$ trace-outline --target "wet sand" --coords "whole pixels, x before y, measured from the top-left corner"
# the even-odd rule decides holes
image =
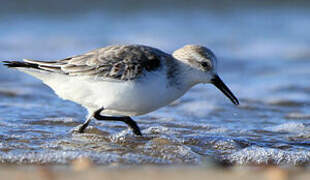
[[[139,179],[150,180],[181,180],[212,179],[228,179],[232,180],[247,179],[253,180],[258,179],[282,180],[289,179],[310,179],[310,171],[303,169],[299,169],[289,170],[272,167],[266,168],[257,168],[241,167],[226,169],[220,169],[192,167],[144,167],[122,168],[116,168],[94,167],[78,170],[71,167],[49,166],[51,167],[33,166],[22,166],[20,167],[2,167],[0,170],[1,179],[8,179],[13,180],[17,179],[32,180],[75,179],[75,180],[84,179],[99,179],[114,180],[118,179],[135,180]]]

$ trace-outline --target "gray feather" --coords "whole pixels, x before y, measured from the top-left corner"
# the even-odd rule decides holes
[[[146,71],[153,71],[161,67],[161,59],[165,59],[168,60],[172,58],[171,56],[157,49],[151,47],[139,45],[120,45],[118,46],[109,46],[91,51],[82,55],[75,56],[60,60],[48,62],[44,61],[28,60],[23,60],[28,63],[35,64],[39,66],[43,70],[54,72],[61,73],[71,76],[82,76],[99,77],[112,79],[119,80],[132,80],[140,77],[144,75]],[[166,58],[160,58],[162,57],[168,57]]]

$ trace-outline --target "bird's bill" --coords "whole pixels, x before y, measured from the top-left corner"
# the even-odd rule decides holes
[[[238,106],[239,102],[238,100],[230,90],[224,83],[220,78],[218,75],[216,75],[212,78],[211,83],[214,85],[229,98],[232,102],[233,103]]]

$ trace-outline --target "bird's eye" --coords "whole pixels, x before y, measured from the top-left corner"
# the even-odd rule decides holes
[[[210,65],[206,62],[201,62],[201,66],[205,67],[205,68],[209,66]]]

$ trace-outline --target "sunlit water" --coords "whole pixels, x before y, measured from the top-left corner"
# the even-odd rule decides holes
[[[0,66],[0,162],[5,163],[66,164],[78,157],[88,157],[98,164],[113,166],[117,165],[146,164],[180,164],[201,165],[207,163],[212,159],[231,164],[249,165],[256,164],[291,165],[295,166],[306,165],[310,162],[310,70],[310,35],[309,10],[274,9],[257,11],[243,10],[229,13],[198,11],[187,13],[182,11],[166,12],[146,12],[130,13],[125,16],[115,13],[94,12],[60,18],[48,16],[26,15],[9,15],[0,22],[0,56],[2,60],[27,58],[50,59],[63,58],[110,44],[127,43],[147,44],[169,52],[188,43],[204,44],[214,50],[219,60],[219,73],[222,78],[240,100],[240,106],[235,106],[212,85],[200,85],[193,88],[184,96],[172,104],[159,110],[144,116],[134,117],[142,128],[143,137],[137,137],[122,123],[93,121],[85,134],[70,133],[72,129],[83,122],[87,112],[78,105],[60,99],[47,87],[37,80],[25,74]]]

